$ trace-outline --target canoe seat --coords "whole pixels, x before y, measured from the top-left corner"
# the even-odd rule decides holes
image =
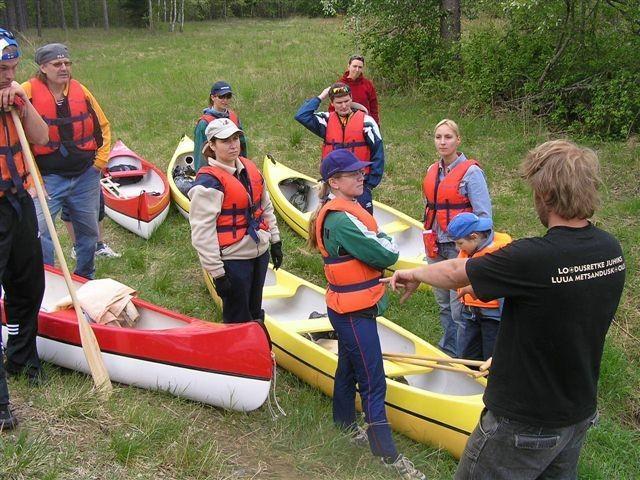
[[[396,233],[400,233],[410,228],[412,226],[407,223],[400,220],[397,220],[386,224],[381,227],[380,226],[380,230],[389,235]]]
[[[333,331],[333,328],[330,323],[328,317],[320,317],[322,318],[317,318],[298,320],[283,323],[287,329],[299,333],[311,333]]]
[[[294,296],[296,292],[296,287],[292,288],[288,286],[284,285],[273,285],[269,286],[263,286],[263,299],[267,299],[286,298]]]

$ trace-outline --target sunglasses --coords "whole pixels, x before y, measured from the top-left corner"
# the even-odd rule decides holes
[[[344,86],[331,88],[330,92],[332,96],[349,95],[351,94],[351,90],[348,86]]]
[[[61,66],[64,66],[68,68],[72,66],[73,62],[71,61],[55,61],[53,62],[49,62],[49,65],[53,66],[54,68],[59,69],[63,67]]]
[[[228,94],[218,95],[217,96],[218,98],[223,99],[231,99],[233,95],[232,93],[226,93]]]

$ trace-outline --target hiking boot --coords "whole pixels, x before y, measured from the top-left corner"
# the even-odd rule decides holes
[[[366,431],[363,427],[357,426],[349,433],[349,442],[354,445],[358,447],[369,447],[368,437]]]
[[[8,405],[0,405],[0,431],[6,430],[10,430],[14,428],[18,425],[18,421],[11,411]]]
[[[413,463],[403,455],[399,454],[396,460],[391,463],[387,463],[384,458],[382,460],[383,464],[390,469],[394,469],[398,473],[401,478],[409,480],[426,480],[426,475],[416,469]]]
[[[121,257],[121,254],[117,253],[110,248],[106,243],[102,242],[97,242],[96,247],[95,256],[98,256],[110,258],[117,258]]]

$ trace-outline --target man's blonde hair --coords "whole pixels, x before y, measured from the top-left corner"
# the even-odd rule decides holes
[[[528,153],[522,164],[522,176],[532,188],[535,195],[551,210],[564,219],[587,219],[593,215],[599,203],[598,189],[601,182],[598,157],[593,150],[581,147],[567,140],[553,140],[540,145]]]

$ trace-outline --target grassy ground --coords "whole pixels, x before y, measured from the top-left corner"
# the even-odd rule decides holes
[[[113,479],[326,478],[392,478],[364,451],[354,448],[331,426],[331,400],[280,370],[276,392],[288,416],[273,422],[265,408],[250,414],[227,412],[160,394],[120,386],[108,403],[98,404],[90,393],[90,378],[47,365],[50,380],[44,387],[30,388],[24,381],[10,381],[12,398],[23,426],[14,432],[0,434],[0,479]],[[111,120],[114,136],[142,155],[165,168],[182,133],[192,133],[194,121],[205,104],[210,84],[217,79],[229,80],[237,94],[235,102],[249,137],[249,155],[260,161],[267,152],[300,171],[315,176],[320,143],[292,119],[302,100],[318,93],[341,73],[346,59],[357,47],[336,20],[286,20],[188,24],[184,34],[127,30],[68,32],[46,31],[43,41],[64,41],[71,47],[76,77],[91,88]],[[419,219],[421,212],[419,187],[425,167],[435,159],[429,130],[445,115],[458,120],[463,132],[463,152],[481,160],[488,176],[497,226],[517,237],[542,233],[528,191],[518,176],[517,167],[526,150],[551,136],[539,123],[526,117],[462,115],[455,96],[383,92],[381,114],[388,161],[384,182],[376,192],[377,198]],[[605,349],[600,386],[601,425],[590,433],[580,463],[581,479],[631,479],[640,477],[640,374],[640,290],[638,270],[640,229],[639,150],[634,139],[624,143],[590,143],[601,155],[605,185],[602,208],[595,220],[620,238],[627,258],[627,287]],[[190,245],[188,224],[174,209],[154,237],[147,242],[108,222],[106,239],[124,256],[118,260],[99,260],[98,276],[116,278],[138,289],[143,298],[183,313],[215,321],[220,317],[202,282],[197,256]],[[386,316],[430,341],[438,340],[437,308],[429,292],[422,292],[401,309],[395,300]],[[401,449],[431,478],[451,478],[457,462],[448,454],[395,435]],[[286,269],[317,283],[323,283],[319,256],[305,252],[302,241],[283,224]],[[23,60],[20,77],[24,80],[36,67]],[[25,46],[25,58],[32,58],[33,47]]]

